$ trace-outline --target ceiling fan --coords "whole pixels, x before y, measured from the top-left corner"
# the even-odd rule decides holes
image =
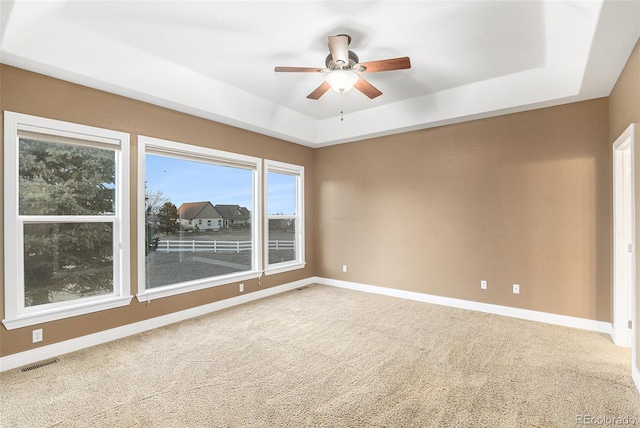
[[[306,97],[310,99],[317,100],[331,88],[341,93],[355,88],[372,100],[383,93],[361,77],[360,73],[365,73],[409,69],[411,66],[409,57],[404,57],[360,63],[357,55],[348,49],[351,39],[349,35],[342,34],[328,37],[328,46],[330,52],[325,61],[326,68],[300,67],[285,67],[279,66],[275,67],[275,72],[317,72],[326,74],[325,81]]]

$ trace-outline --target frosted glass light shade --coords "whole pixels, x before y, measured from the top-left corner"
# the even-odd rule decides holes
[[[331,88],[337,92],[345,92],[351,89],[355,84],[358,81],[359,77],[354,71],[346,70],[333,70],[326,76],[325,81],[330,84]]]

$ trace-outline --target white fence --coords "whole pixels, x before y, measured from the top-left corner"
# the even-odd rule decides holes
[[[158,240],[157,251],[168,252],[233,252],[250,251],[252,247],[251,241],[212,241],[180,240]],[[274,250],[293,250],[295,247],[295,241],[289,240],[269,240],[269,249]]]

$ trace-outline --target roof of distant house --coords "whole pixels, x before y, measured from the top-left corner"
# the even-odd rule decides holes
[[[183,203],[178,209],[178,214],[179,218],[191,220],[198,217],[198,213],[202,212],[209,204],[215,211],[220,212],[208,201],[201,202],[193,202]]]
[[[250,211],[245,207],[241,207],[238,205],[215,205],[216,210],[221,214],[223,218],[228,219],[250,219]]]

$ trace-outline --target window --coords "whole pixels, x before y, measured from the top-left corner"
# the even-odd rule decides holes
[[[266,182],[266,213],[265,224],[266,234],[265,251],[267,255],[267,265],[266,274],[272,274],[305,267],[304,248],[304,217],[303,213],[304,203],[304,167],[280,162],[265,160]]]
[[[128,222],[122,220],[128,212],[128,134],[97,128],[9,112],[5,112],[5,315],[4,325],[11,329],[130,304]]]
[[[260,222],[254,221],[260,211],[259,194],[261,175],[261,159],[147,137],[139,137],[139,193],[146,196],[140,200],[138,227],[140,248],[139,261],[138,299],[143,301],[261,276]],[[243,222],[228,228],[213,228],[211,218],[222,219],[236,211],[243,212]],[[198,216],[198,222],[189,222]]]

